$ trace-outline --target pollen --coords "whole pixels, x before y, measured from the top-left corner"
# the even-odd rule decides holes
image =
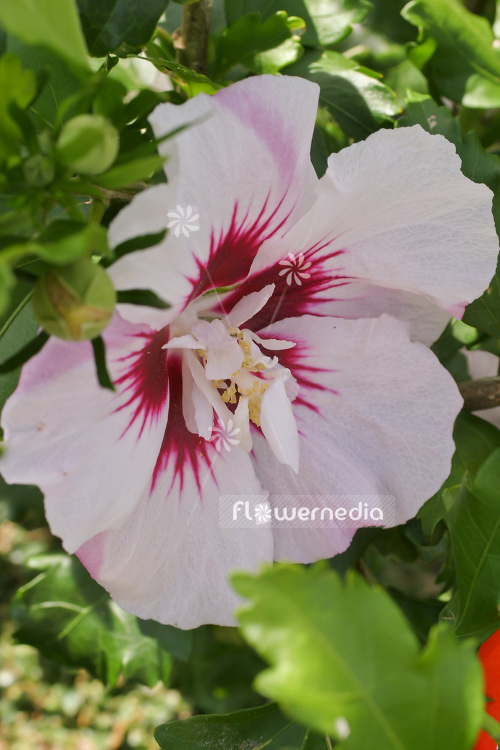
[[[260,427],[260,417],[262,396],[269,385],[269,382],[259,381],[261,382],[256,381],[253,385],[252,391],[249,395],[249,419],[258,427]]]
[[[236,386],[233,384],[227,388],[221,395],[222,399],[226,403],[236,404],[237,401],[236,396]]]

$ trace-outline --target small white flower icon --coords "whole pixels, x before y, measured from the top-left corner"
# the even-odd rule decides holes
[[[254,514],[256,521],[257,525],[262,525],[270,523],[271,519],[271,509],[269,503],[265,502],[260,504],[255,507]]]
[[[281,261],[278,264],[285,267],[278,273],[281,276],[286,274],[286,280],[288,285],[291,286],[293,280],[298,286],[302,286],[302,280],[310,278],[311,274],[304,271],[311,266],[311,262],[304,263],[304,254],[300,252],[297,257],[292,253],[288,253],[288,258]]]
[[[211,428],[211,436],[210,441],[214,442],[216,449],[219,453],[223,447],[228,453],[231,449],[231,446],[239,444],[240,440],[234,436],[240,433],[241,429],[234,427],[233,419],[229,419],[227,427],[226,429],[222,423]]]
[[[167,223],[167,228],[171,229],[172,227],[175,237],[180,237],[181,232],[187,239],[191,232],[199,231],[199,215],[196,211],[196,209],[189,205],[184,209],[181,205],[178,204],[175,210],[169,211],[167,215],[172,220]]]

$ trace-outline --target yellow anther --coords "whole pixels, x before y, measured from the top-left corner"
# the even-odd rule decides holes
[[[231,384],[222,394],[222,398],[225,403],[229,403],[234,404],[236,403],[236,386]]]

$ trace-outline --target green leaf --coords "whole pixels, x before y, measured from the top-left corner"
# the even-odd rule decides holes
[[[142,289],[131,289],[127,290],[121,290],[117,292],[117,302],[123,304],[131,304],[152,307],[158,309],[167,309],[171,307],[171,305],[160,298],[152,290]]]
[[[145,4],[143,0],[93,0],[77,0],[82,27],[90,54],[97,57],[101,57],[115,50],[124,42],[133,47],[140,47],[146,44],[153,34],[158,20],[165,10],[168,0],[148,0]]]
[[[12,292],[11,298],[5,312],[0,319],[0,348],[2,361],[11,357],[22,347],[26,344],[36,335],[37,325],[32,312],[30,301],[32,289],[28,284],[17,284]],[[6,400],[14,390],[19,379],[20,367],[14,371],[4,375],[0,375],[0,412]]]
[[[135,237],[120,244],[113,249],[113,260],[117,260],[128,253],[150,248],[157,245],[165,238],[167,232],[166,228],[157,233]]]
[[[456,634],[462,637],[474,636],[482,641],[500,627],[500,503],[498,489],[500,485],[500,447],[490,455],[479,469],[470,487],[462,486],[446,520],[450,535],[454,558],[456,578],[456,591],[442,616],[454,625]]]
[[[481,672],[472,643],[458,644],[445,624],[433,628],[426,648],[421,653],[417,640],[397,606],[383,590],[369,587],[362,578],[353,573],[348,575],[344,586],[339,576],[320,565],[307,569],[292,564],[263,570],[257,578],[244,573],[233,576],[233,583],[240,594],[252,599],[251,604],[238,614],[244,636],[272,666],[257,677],[256,688],[267,697],[278,701],[291,716],[319,731],[338,735],[338,750],[357,750],[364,747],[380,750],[438,750],[450,746],[456,750],[469,750],[479,731],[483,705]]]
[[[98,185],[106,189],[116,190],[130,185],[134,183],[148,178],[155,172],[161,168],[165,160],[162,156],[156,155],[123,163],[114,167],[107,172],[94,178],[94,182]]]
[[[455,496],[447,491],[460,485],[464,477],[472,480],[482,465],[494,450],[500,447],[500,430],[488,421],[462,410],[456,421],[453,434],[456,450],[452,460],[452,469],[450,475],[436,494],[426,502],[417,515],[422,521],[424,531],[430,538],[438,522],[446,518]]]
[[[215,54],[214,77],[219,78],[238,63],[257,73],[276,73],[283,67],[296,61],[302,53],[302,47],[298,40],[292,40],[292,34],[297,25],[294,21],[298,19],[289,18],[285,12],[279,11],[263,22],[260,13],[253,13],[242,16],[232,25],[223,31],[221,35],[215,42]]]
[[[50,336],[45,331],[41,331],[30,341],[9,358],[0,363],[0,375],[6,375],[16,370],[23,365],[40,351],[47,342]]]
[[[487,290],[476,300],[467,307],[464,316],[464,321],[470,325],[473,326],[497,339],[500,339],[500,260],[495,274]]]
[[[284,69],[283,73],[299,76],[318,83],[320,87],[320,103],[326,106],[338,124],[346,134],[356,139],[364,138],[384,124],[393,123],[392,118],[400,111],[393,92],[376,78],[366,74],[366,69],[336,52],[325,52],[307,51],[300,61]]]
[[[253,680],[265,665],[255,652],[243,639],[236,629],[206,625],[196,629],[193,633],[191,658],[184,664],[177,663],[174,668],[173,681],[176,686],[196,709],[204,713],[226,713],[262,705],[263,699],[252,688]]]
[[[285,10],[289,15],[298,17],[305,20],[306,30],[302,37],[303,44],[307,46],[320,47],[333,45],[348,35],[352,28],[352,24],[362,22],[371,10],[372,4],[367,0],[287,0],[286,5],[278,0],[225,0],[225,8],[228,25],[232,25],[243,15],[257,12],[262,14],[265,20],[278,11]]]
[[[470,12],[457,0],[414,0],[403,8],[402,15],[406,20],[424,30],[424,39],[431,37],[435,43],[435,50],[425,68],[441,94],[468,107],[487,108],[500,106],[500,54],[493,46],[494,36],[490,25],[487,20]]]
[[[100,335],[92,340],[92,344],[98,381],[101,387],[114,391],[116,390],[109,374],[106,362],[106,350],[104,341]]]
[[[207,750],[241,750],[247,748],[274,750],[328,750],[328,746],[324,738],[296,724],[283,715],[276,704],[271,704],[258,708],[244,710],[224,715],[197,716],[183,721],[175,721],[158,727],[155,732],[155,739],[162,750],[192,750],[203,747]]]
[[[143,621],[121,610],[89,575],[76,558],[63,555],[34,558],[30,566],[41,571],[39,575],[19,590],[12,602],[12,615],[17,625],[15,636],[18,641],[36,647],[46,656],[66,666],[84,668],[107,685],[114,686],[120,677],[152,687],[160,680],[166,681],[170,672],[171,654],[185,659],[189,652],[190,633],[149,621]]]
[[[79,73],[90,71],[87,55],[87,51],[74,0],[17,0],[13,1],[5,0],[0,3],[0,24],[5,28],[7,32],[29,45],[45,47],[61,57]]]
[[[15,53],[6,53],[0,57],[0,89],[2,96],[0,103],[0,160],[4,159],[12,152],[17,152],[22,133],[10,110],[10,105],[14,104],[22,110],[26,108],[35,96],[36,90],[36,80],[32,71],[23,69],[21,62]]]
[[[19,57],[24,67],[36,73],[38,78],[44,81],[42,88],[30,109],[51,124],[58,122],[59,118],[64,119],[60,108],[65,99],[74,96],[79,89],[80,85],[78,78],[74,75],[62,59],[42,48],[30,46],[13,37],[8,37],[8,49]]]

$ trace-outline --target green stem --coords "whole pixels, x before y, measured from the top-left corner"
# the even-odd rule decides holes
[[[183,65],[200,73],[206,73],[208,57],[208,44],[213,2],[213,0],[200,0],[196,2],[183,5],[181,33],[181,42],[178,48],[178,62]]]
[[[109,201],[97,199],[92,199],[89,215],[88,223],[100,224]]]
[[[492,738],[496,743],[500,742],[500,725],[495,719],[485,712],[483,715],[482,727]]]

